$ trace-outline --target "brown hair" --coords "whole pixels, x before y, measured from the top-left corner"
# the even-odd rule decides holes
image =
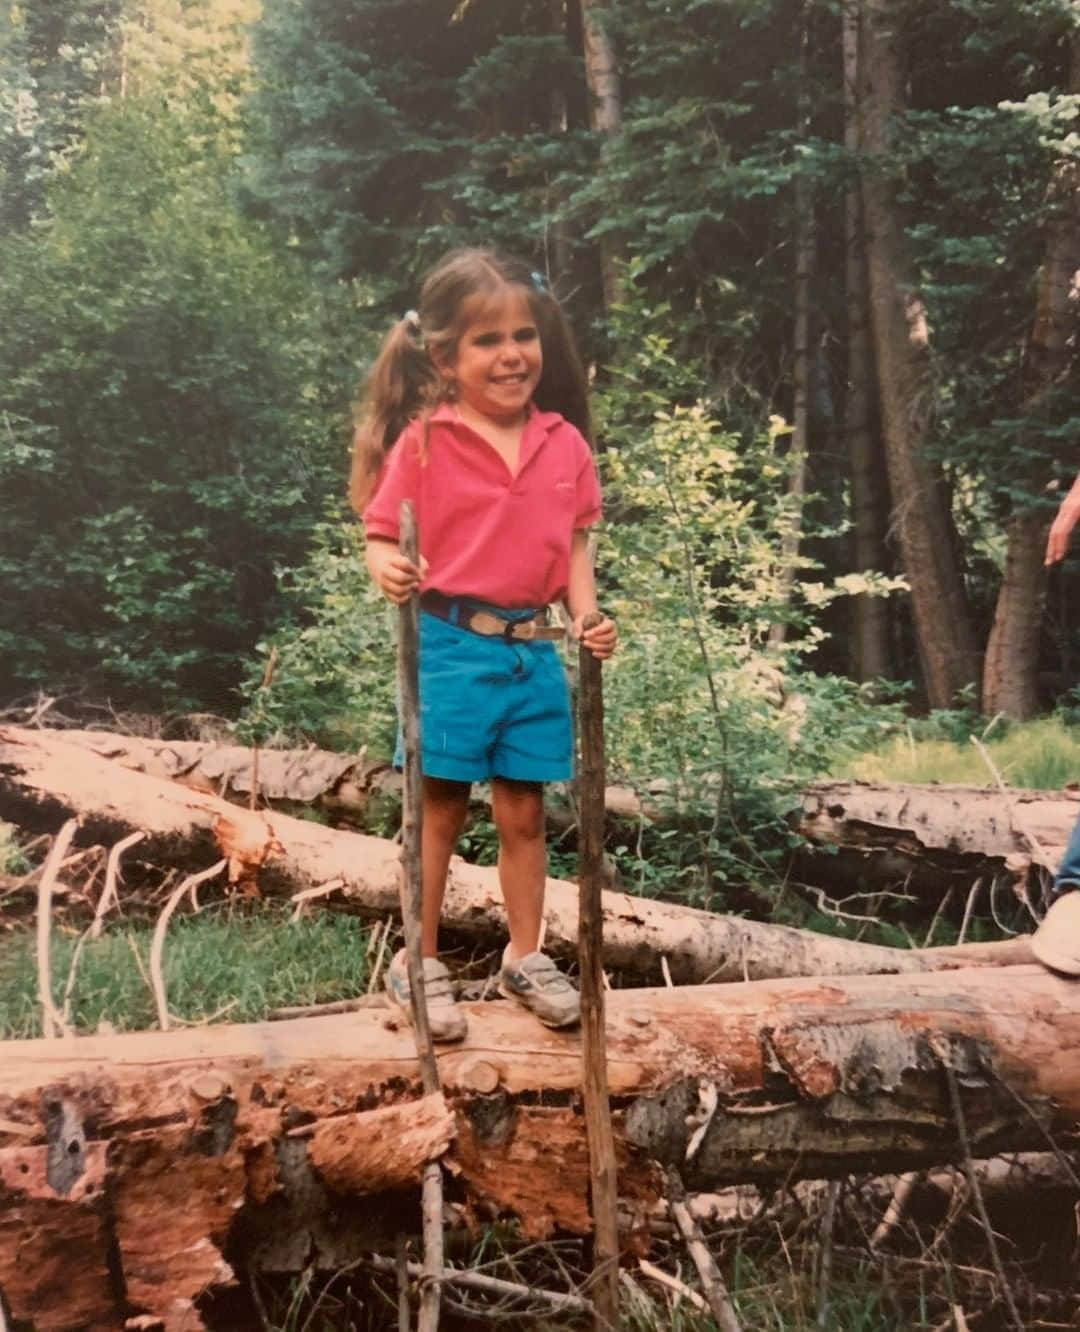
[[[592,442],[586,378],[566,316],[539,274],[520,261],[492,250],[474,248],[451,251],[427,273],[421,287],[419,309],[398,320],[389,330],[365,383],[362,412],[354,435],[349,500],[360,513],[372,494],[386,452],[411,419],[427,415],[446,394],[447,383],[437,366],[453,359],[466,322],[468,303],[475,297],[495,296],[505,286],[519,286],[525,293],[540,335],[544,366],[533,398],[538,409],[558,412]]]

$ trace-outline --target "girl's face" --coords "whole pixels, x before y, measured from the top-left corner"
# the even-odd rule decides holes
[[[541,376],[543,359],[540,337],[525,291],[518,287],[507,287],[493,298],[477,301],[475,308],[467,311],[467,322],[458,342],[456,354],[442,369],[455,383],[460,401],[479,414],[501,425],[513,425],[520,422]]]

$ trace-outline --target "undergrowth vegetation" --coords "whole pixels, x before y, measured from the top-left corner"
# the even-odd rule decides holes
[[[168,927],[162,967],[170,1014],[181,1024],[259,1021],[274,1007],[317,1003],[352,997],[365,991],[368,971],[367,932],[354,918],[321,910],[292,921],[287,908],[278,904],[236,905],[223,901],[207,904],[198,915],[179,915]],[[148,977],[152,924],[113,924],[97,939],[87,939],[73,968],[82,931],[70,927],[53,931],[50,964],[54,1002],[76,1032],[92,1032],[104,1024],[118,1031],[152,1029],[158,1024],[155,1001]],[[32,932],[19,929],[0,941],[0,1040],[41,1036],[41,1007],[38,997],[38,969]]]

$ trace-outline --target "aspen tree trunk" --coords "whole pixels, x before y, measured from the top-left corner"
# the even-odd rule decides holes
[[[793,377],[793,424],[789,460],[788,497],[791,508],[789,523],[781,542],[781,603],[788,605],[795,579],[795,562],[799,553],[806,486],[811,366],[810,347],[810,307],[812,278],[815,265],[815,240],[813,187],[805,170],[798,170],[794,187],[795,241]],[[809,135],[810,113],[807,77],[809,38],[809,17],[804,3],[800,35],[797,122],[800,139],[805,143]],[[769,644],[776,647],[785,641],[787,625],[782,619],[770,625]]]
[[[622,105],[620,77],[613,43],[603,24],[602,15],[603,5],[596,0],[580,0],[586,79],[590,96],[590,122],[594,130],[605,136],[616,134],[622,125]],[[605,309],[610,310],[622,298],[622,280],[620,271],[621,247],[609,234],[599,241]]]
[[[888,482],[880,435],[874,424],[875,377],[867,300],[867,276],[862,201],[857,183],[848,190],[845,205],[847,344],[847,376],[844,422],[851,472],[853,531],[853,566],[856,571],[883,570],[887,564],[886,537],[889,505]],[[892,675],[889,648],[890,609],[887,599],[863,595],[852,598],[852,672],[861,683]],[[849,0],[843,16],[845,147],[854,161],[858,150],[857,91],[860,14],[858,0]]]
[[[1023,720],[1036,714],[1039,706],[1038,685],[1039,639],[1046,592],[1046,572],[1043,561],[1049,519],[1040,510],[1020,509],[1009,521],[1006,564],[986,653],[983,680],[983,709]],[[1048,191],[1052,214],[1047,223],[1045,255],[1037,287],[1035,318],[1029,348],[1023,409],[1026,414],[1037,414],[1045,398],[1063,381],[1071,362],[1071,336],[1077,327],[1075,290],[1080,263],[1080,163],[1065,157],[1055,164]],[[1080,95],[1080,30],[1073,29],[1068,93]],[[1032,489],[1037,489],[1039,478],[1031,477]]]
[[[904,109],[904,77],[899,6],[894,0],[864,0],[859,57],[859,122],[871,311],[885,446],[893,508],[892,517],[911,590],[911,603],[928,703],[937,709],[952,706],[959,691],[978,682],[978,657],[957,552],[957,542],[941,469],[926,454],[934,396],[928,356],[929,332],[925,307],[915,288],[913,265],[890,171],[894,122]]]

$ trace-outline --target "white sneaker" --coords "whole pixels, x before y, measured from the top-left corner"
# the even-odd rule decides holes
[[[465,1014],[456,1004],[447,968],[440,960],[426,957],[423,961],[423,980],[429,1026],[433,1041],[450,1042],[462,1040],[466,1036],[467,1026]],[[385,986],[390,1002],[412,1023],[412,1009],[406,950],[402,949],[394,956],[386,972]]]
[[[1065,892],[1052,904],[1031,940],[1032,951],[1037,960],[1050,969],[1069,976],[1080,976],[1080,889]]]

